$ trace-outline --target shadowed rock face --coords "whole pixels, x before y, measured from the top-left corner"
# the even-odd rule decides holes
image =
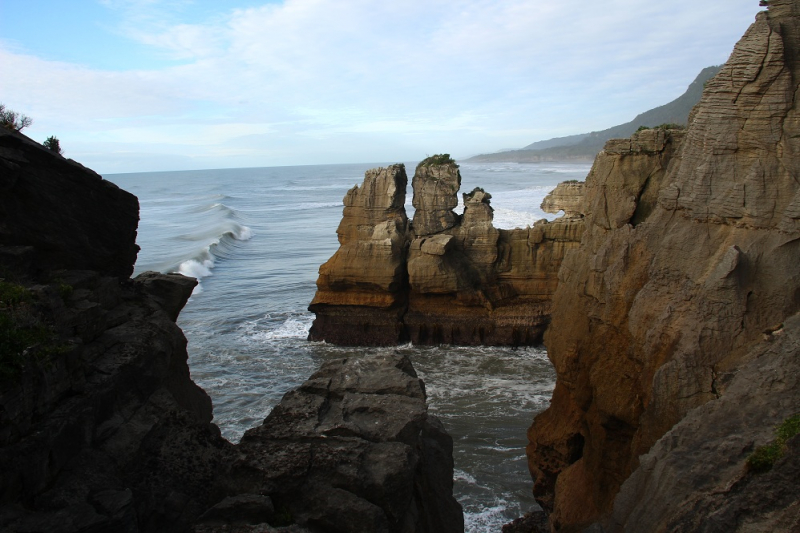
[[[214,474],[231,447],[212,423],[211,399],[191,381],[187,364],[186,339],[174,322],[197,282],[184,276],[146,273],[129,280],[138,248],[134,243],[138,218],[138,200],[76,163],[66,160],[17,133],[0,131],[0,187],[0,265],[3,281],[28,295],[21,302],[3,301],[0,306],[4,337],[10,324],[15,331],[34,331],[38,337],[18,347],[4,341],[0,384],[0,528],[5,531],[183,531],[199,513],[216,501],[213,489]]]
[[[379,355],[370,357],[345,359],[326,362],[302,387],[287,394],[261,426],[247,431],[237,449],[241,457],[233,461],[222,479],[228,494],[239,494],[244,490],[249,499],[269,493],[274,508],[288,512],[298,523],[325,531],[372,532],[462,532],[464,525],[461,507],[452,496],[453,476],[452,441],[438,420],[427,414],[424,387],[405,355]],[[214,525],[213,509],[210,518],[200,521]]]
[[[452,496],[452,442],[436,419],[427,415],[424,388],[407,359],[395,357],[338,361],[327,365],[298,391],[290,392],[261,428],[253,429],[237,447],[223,439],[212,421],[212,401],[189,377],[185,336],[174,322],[198,282],[182,275],[147,272],[128,280],[137,249],[134,242],[138,212],[137,199],[76,164],[68,162],[20,134],[0,132],[0,142],[0,186],[0,462],[0,531],[16,532],[51,531],[65,533],[115,532],[268,531],[291,522],[290,531],[338,532],[343,531],[463,531],[462,510]],[[379,246],[392,239],[393,223],[405,229],[402,198],[388,191],[397,183],[405,191],[405,173],[386,175],[375,180],[396,203],[370,204],[354,193],[350,203],[364,219],[352,226],[384,225],[367,236]],[[342,243],[360,241],[343,230]]]
[[[800,215],[796,209],[800,191],[800,134],[796,103],[800,38],[798,1],[772,0],[768,12],[759,15],[718,75],[710,80],[684,134],[648,129],[627,140],[610,142],[598,156],[586,182],[586,229],[580,247],[563,261],[545,345],[559,375],[551,406],[536,418],[529,432],[528,462],[536,481],[534,490],[557,531],[577,531],[602,518],[595,530],[672,531],[768,529],[793,513],[796,527],[798,489],[787,486],[793,511],[767,503],[773,492],[735,496],[744,508],[728,505],[714,493],[727,493],[731,487],[760,487],[764,484],[746,470],[744,460],[754,445],[764,444],[776,424],[797,411],[795,378],[770,376],[775,363],[796,352],[792,316],[800,310]],[[718,512],[725,527],[697,529],[699,523]],[[782,331],[788,336],[780,342],[765,341],[765,331]],[[730,517],[738,511],[747,518],[735,524]],[[765,512],[749,506],[754,500],[765,504]],[[797,454],[783,467],[796,470]],[[735,414],[739,401],[749,404]]]
[[[539,343],[549,319],[550,300],[557,283],[556,274],[564,254],[579,243],[584,224],[578,212],[571,212],[575,218],[552,222],[540,221],[531,228],[501,231],[492,225],[491,195],[480,188],[463,195],[465,208],[462,216],[451,211],[458,204],[456,195],[461,180],[457,165],[453,161],[436,163],[436,156],[418,165],[413,179],[415,212],[413,223],[408,226],[404,211],[392,207],[373,220],[360,205],[403,206],[395,197],[405,192],[405,174],[403,165],[369,171],[361,188],[356,187],[346,195],[344,214],[339,230],[341,248],[320,269],[316,295],[309,308],[317,315],[308,338],[346,345],[390,345],[410,341],[419,344],[503,345],[531,345]],[[377,182],[389,173],[396,176],[393,187],[380,186]],[[573,194],[569,209],[578,209],[579,199]],[[342,239],[343,233],[354,238]],[[551,205],[561,205],[556,198]]]
[[[0,159],[0,240],[3,244],[3,261],[27,272],[44,272],[56,269],[87,269],[127,279],[132,272],[138,251],[135,241],[138,222],[138,200],[131,194],[121,190],[92,171],[49,150],[42,150],[41,146],[22,135],[0,127],[0,137],[3,148]],[[31,209],[35,205],[35,218]]]

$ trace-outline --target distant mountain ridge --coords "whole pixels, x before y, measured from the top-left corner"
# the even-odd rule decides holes
[[[556,138],[535,142],[520,149],[478,155],[468,158],[465,162],[533,162],[553,160],[591,160],[603,147],[606,141],[613,138],[628,138],[641,126],[654,127],[666,123],[686,125],[692,108],[699,102],[705,83],[720,71],[721,66],[711,66],[702,70],[681,96],[668,103],[637,115],[632,121],[600,131]]]

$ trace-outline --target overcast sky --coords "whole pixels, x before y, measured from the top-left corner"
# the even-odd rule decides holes
[[[333,163],[415,161],[438,152],[461,157],[524,146],[538,140],[609,128],[679,96],[702,68],[724,62],[759,10],[758,0],[429,0],[194,0],[0,0],[0,103],[35,120],[25,133],[39,142],[56,134],[66,155],[101,173]]]

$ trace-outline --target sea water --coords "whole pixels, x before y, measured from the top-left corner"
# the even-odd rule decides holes
[[[107,175],[107,179],[138,196],[140,202],[139,253],[135,271],[180,272],[201,281],[177,321],[188,339],[189,363],[193,379],[208,392],[214,403],[214,419],[227,439],[236,443],[247,429],[259,425],[286,392],[300,385],[327,359],[368,354],[389,350],[408,355],[426,385],[430,412],[439,417],[454,440],[455,495],[464,508],[467,532],[499,531],[502,524],[538,508],[531,494],[532,483],[525,460],[526,431],[536,413],[547,407],[556,377],[543,348],[434,347],[344,348],[305,340],[314,316],[306,310],[314,294],[318,269],[338,248],[336,229],[341,219],[345,191],[363,181],[364,171],[384,164],[302,166]],[[561,181],[585,178],[590,165],[581,163],[461,164],[462,193],[479,186],[491,194],[496,228],[524,227],[549,216],[538,209],[543,197]],[[413,212],[409,183],[406,206],[410,217]],[[406,163],[411,176],[416,163]]]

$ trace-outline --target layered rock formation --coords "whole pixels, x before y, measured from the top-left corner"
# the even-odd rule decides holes
[[[628,140],[610,142],[598,156],[586,182],[585,214],[586,228],[580,248],[563,260],[545,344],[559,375],[550,408],[535,418],[529,434],[528,462],[536,480],[534,491],[556,531],[578,531],[591,525],[593,531],[789,531],[800,527],[800,490],[792,478],[798,467],[795,441],[790,441],[790,453],[766,475],[749,471],[745,460],[755,447],[768,441],[776,424],[799,411],[796,369],[797,313],[800,309],[800,181],[800,123],[795,98],[800,77],[800,1],[772,0],[735,48],[726,66],[709,82],[684,134],[649,129]]]
[[[175,274],[144,273],[131,280],[138,213],[137,199],[75,163],[39,146],[19,133],[0,130],[0,344],[0,530],[11,532],[70,532],[351,531],[463,531],[461,508],[452,496],[452,442],[437,421],[427,415],[424,388],[407,359],[395,357],[335,361],[327,365],[299,390],[289,393],[261,427],[250,431],[239,446],[226,441],[212,422],[211,399],[190,380],[185,339],[175,321],[197,281]]]
[[[382,532],[461,532],[464,527],[462,509],[452,496],[453,480],[452,441],[438,420],[427,414],[424,386],[406,357],[397,355],[378,356],[329,361],[300,388],[287,394],[261,426],[248,431],[237,448],[240,455],[228,468],[223,478],[227,494],[235,494],[207,513],[196,529],[198,533],[220,522],[218,508],[231,508],[231,500],[251,502],[264,495],[271,496],[263,514],[271,522],[270,508],[278,510],[315,531]]]
[[[343,218],[338,230],[341,247],[320,269],[316,295],[309,308],[317,315],[309,339],[348,345],[390,345],[409,341],[420,344],[503,345],[530,345],[538,343],[549,320],[550,301],[557,283],[556,273],[565,254],[579,243],[584,223],[575,208],[575,192],[566,203],[561,197],[547,199],[556,209],[567,209],[575,216],[550,223],[543,220],[526,229],[502,230],[492,226],[491,194],[479,188],[463,196],[464,214],[454,213],[461,179],[458,167],[447,155],[430,157],[418,165],[413,180],[415,214],[409,225],[403,209],[406,177],[403,165],[366,172],[364,184],[347,193]]]
[[[406,302],[404,292],[407,282],[405,261],[408,227],[408,220],[404,208],[407,180],[404,165],[394,165],[388,168],[371,170],[366,173],[362,187],[355,186],[345,196],[343,218],[337,230],[340,247],[332,258],[320,267],[317,292],[311,305],[311,309],[326,309],[330,312],[318,313],[310,333],[311,338],[322,338],[336,344],[387,344],[391,342],[372,342],[373,339],[398,339],[404,337],[402,317]],[[360,330],[353,330],[350,326],[354,317],[365,316],[360,322],[368,325]]]

